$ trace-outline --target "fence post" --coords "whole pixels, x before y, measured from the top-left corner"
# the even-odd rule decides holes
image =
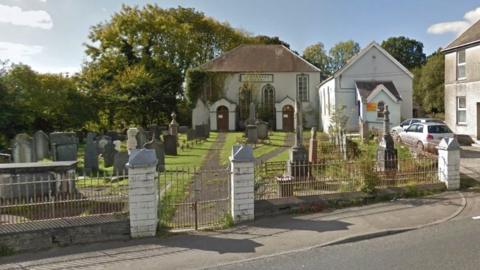
[[[234,223],[245,221],[254,220],[254,159],[252,147],[249,145],[234,145],[232,148],[232,154],[230,158],[231,166],[231,213]]]
[[[438,147],[438,176],[440,181],[444,182],[448,190],[455,190],[460,188],[460,147],[456,139],[452,138],[443,138]]]
[[[158,223],[158,192],[156,172],[157,158],[154,150],[148,149],[132,149],[131,155],[127,164],[128,170],[129,209],[130,223],[130,233],[132,238],[147,237],[155,236]]]

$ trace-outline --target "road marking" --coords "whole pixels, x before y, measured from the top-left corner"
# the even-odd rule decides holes
[[[480,220],[480,216],[476,216],[471,218],[474,220]]]

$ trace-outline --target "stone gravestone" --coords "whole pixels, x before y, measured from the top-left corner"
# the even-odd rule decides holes
[[[296,180],[301,179],[308,176],[308,162],[307,151],[303,145],[303,124],[301,103],[296,99],[295,112],[296,125],[295,130],[295,142],[294,146],[290,150],[290,155],[288,165],[288,176],[292,176]]]
[[[206,127],[207,126],[203,124],[201,125],[196,125],[195,128],[195,137],[197,138],[201,138],[203,139],[207,138],[206,134],[207,132]]]
[[[35,158],[37,161],[42,160],[46,158],[49,158],[49,139],[47,134],[40,130],[33,135],[33,141],[35,153]]]
[[[122,152],[121,145],[121,141],[117,140],[113,141],[115,153],[114,155],[113,174],[116,176],[127,176],[128,172],[128,170],[125,165],[128,162],[129,156],[128,152]]]
[[[255,124],[255,116],[256,114],[255,109],[255,105],[252,101],[252,103],[250,103],[249,112],[249,116],[247,122],[246,131],[247,139],[247,143],[252,144],[256,144],[258,140],[258,132],[257,127]]]
[[[98,154],[104,154],[105,147],[110,141],[110,143],[112,142],[112,138],[108,136],[104,135],[97,139]]]
[[[195,130],[192,129],[188,129],[187,134],[187,141],[191,141],[195,139],[196,138],[195,135]]]
[[[156,139],[157,135],[154,135],[152,140],[148,142],[143,147],[147,149],[151,149],[155,150],[156,156],[158,161],[157,166],[157,171],[161,172],[165,171],[165,150],[164,145],[162,141],[158,139]]]
[[[176,120],[176,114],[173,112],[171,115],[172,119],[171,123],[169,125],[169,134],[173,136],[178,136],[178,126],[179,126]]]
[[[138,127],[138,133],[136,135],[137,144],[137,148],[141,148],[148,140],[148,135],[142,127]]]
[[[177,137],[172,135],[166,135],[164,137],[163,135],[164,142],[165,155],[177,155]]]
[[[162,130],[160,126],[155,124],[148,126],[148,131],[151,132],[152,136],[152,140],[154,135],[155,137],[156,135],[157,139],[159,139],[161,134],[162,134]]]
[[[113,166],[114,162],[114,157],[116,153],[115,146],[111,140],[104,146],[104,151],[102,155],[104,160],[104,165],[105,167],[109,167]]]
[[[33,141],[31,137],[27,134],[23,133],[16,135],[14,140],[12,149],[13,155],[13,159],[15,163],[35,162],[34,158]]]
[[[394,142],[392,137],[390,133],[389,120],[389,116],[388,105],[386,105],[383,112],[384,116],[383,136],[379,145],[377,149],[377,166],[380,171],[387,171],[391,173],[395,173],[397,166],[397,151],[394,147]]]
[[[78,139],[74,132],[54,132],[49,134],[52,156],[54,161],[73,161],[77,160],[78,143]]]
[[[312,127],[311,132],[311,137],[309,143],[309,152],[308,161],[312,164],[316,164],[317,162],[317,147],[318,149],[317,132],[316,127]]]
[[[98,156],[97,146],[97,142],[95,141],[96,135],[95,133],[89,132],[87,135],[85,148],[84,157],[84,169],[86,174],[90,174],[98,171],[99,167]]]
[[[256,121],[257,131],[258,139],[264,140],[268,138],[268,123],[260,120],[258,120]]]
[[[252,101],[249,106],[249,115],[247,121],[247,125],[255,125],[256,115],[256,108],[254,103]]]
[[[178,131],[180,133],[184,134],[188,132],[189,128],[188,126],[179,126]]]
[[[129,154],[132,150],[137,148],[137,139],[136,135],[138,134],[138,129],[136,128],[129,128],[127,131],[127,146],[128,152]]]

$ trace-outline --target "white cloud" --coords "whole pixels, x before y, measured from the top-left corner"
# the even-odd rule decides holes
[[[431,25],[427,30],[427,32],[433,34],[456,33],[454,34],[459,35],[464,31],[470,26],[477,21],[480,20],[480,7],[476,8],[476,9],[466,12],[464,16],[464,20],[458,21],[443,22]]]
[[[0,42],[0,60],[9,60],[14,63],[23,62],[29,61],[31,56],[38,54],[42,52],[43,48],[42,46],[34,45],[27,45],[18,43],[4,42]]]
[[[53,22],[50,14],[43,10],[22,10],[20,7],[3,5],[0,4],[0,22],[13,24],[14,25],[26,26],[39,28],[46,29],[51,29],[53,26]]]

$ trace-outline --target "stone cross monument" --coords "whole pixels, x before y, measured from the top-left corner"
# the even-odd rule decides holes
[[[249,117],[248,117],[246,129],[247,143],[252,144],[256,144],[258,140],[258,132],[256,124],[255,125],[256,111],[255,105],[252,101],[250,104],[249,111]]]
[[[306,149],[303,144],[303,131],[302,110],[301,103],[296,99],[295,112],[295,118],[296,122],[295,133],[295,142],[294,146],[290,150],[290,155],[288,165],[288,175],[294,177],[294,179],[297,179],[308,176],[308,153]]]
[[[389,129],[390,129],[389,116],[388,106],[386,106],[383,112],[384,116],[383,127],[383,136],[377,150],[377,164],[380,171],[391,171],[397,169],[397,151],[394,147],[394,142]]]

